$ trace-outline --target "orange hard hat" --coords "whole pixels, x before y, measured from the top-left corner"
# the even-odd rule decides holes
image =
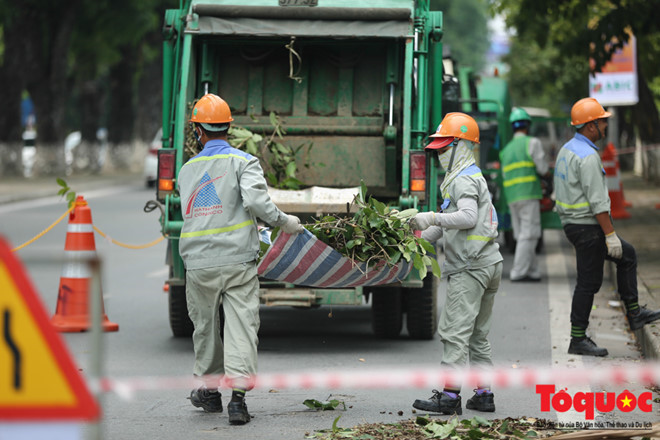
[[[584,98],[576,102],[571,109],[571,125],[575,126],[584,124],[598,119],[611,117],[611,113],[605,111],[602,105],[594,98],[588,97],[590,98]]]
[[[464,113],[458,112],[453,112],[445,115],[437,129],[435,134],[429,136],[435,139],[424,148],[433,149],[439,149],[451,143],[455,138],[459,138],[474,142],[479,144],[479,129],[475,120],[470,116]]]
[[[216,95],[209,93],[200,98],[195,105],[192,111],[190,122],[212,124],[218,124],[229,123],[233,120],[229,106],[223,99]]]

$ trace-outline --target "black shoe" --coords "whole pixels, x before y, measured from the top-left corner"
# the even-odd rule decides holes
[[[628,320],[631,330],[636,330],[642,328],[646,324],[660,319],[660,310],[654,311],[649,310],[645,307],[641,307],[634,312],[628,312],[627,315]]]
[[[247,406],[244,399],[240,399],[240,401],[230,401],[228,405],[228,413],[229,423],[233,425],[243,425],[247,423],[251,420],[251,416],[248,412]]]
[[[537,278],[528,276],[525,276],[525,277],[517,279],[512,279],[509,281],[514,282],[540,282],[541,280],[541,278]]]
[[[446,414],[455,414],[460,415],[462,414],[461,401],[461,396],[459,395],[455,398],[451,397],[444,392],[438,392],[437,390],[433,390],[434,395],[427,400],[422,400],[418,399],[413,403],[413,407],[421,410],[441,413]]]
[[[587,336],[586,338],[580,339],[572,338],[569,346],[568,353],[571,354],[581,355],[598,356],[604,356],[608,355],[607,349],[599,347],[589,338]]]
[[[223,408],[221,398],[221,393],[216,391],[214,392],[204,388],[197,388],[199,389],[192,390],[189,398],[193,406],[202,408],[206,412],[222,412]]]
[[[492,392],[484,392],[480,394],[476,393],[475,389],[475,395],[466,401],[466,409],[473,409],[478,411],[489,412],[495,412],[494,395]]]

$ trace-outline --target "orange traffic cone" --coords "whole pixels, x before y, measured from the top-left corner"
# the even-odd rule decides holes
[[[89,264],[90,260],[96,257],[95,241],[90,208],[82,196],[78,196],[75,202],[75,209],[70,213],[65,246],[65,263],[61,274],[56,311],[51,321],[57,331],[64,332],[79,332],[88,330],[91,325],[89,310],[89,299],[91,271]],[[102,305],[102,327],[104,331],[118,331],[118,324],[109,321]]]
[[[610,142],[603,151],[602,160],[603,167],[606,173],[606,179],[609,195],[611,202],[611,215],[613,219],[625,219],[631,217],[630,213],[626,212],[619,172],[617,165],[616,152],[614,145]]]
[[[616,171],[619,176],[621,176],[620,169],[620,162],[618,157],[618,153],[616,149],[612,143],[608,143],[607,148],[609,148],[613,151],[615,159],[616,167]],[[625,195],[623,191],[623,184],[621,178],[620,180],[620,187],[621,195],[623,199],[624,206],[627,207],[631,207],[634,205],[633,204],[625,199]]]

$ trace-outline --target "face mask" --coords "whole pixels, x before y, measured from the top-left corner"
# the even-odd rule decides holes
[[[441,154],[438,154],[438,157],[440,164],[445,171],[449,171],[453,162],[452,157],[455,153],[455,148],[457,145],[459,140],[457,137],[450,145],[451,147]]]

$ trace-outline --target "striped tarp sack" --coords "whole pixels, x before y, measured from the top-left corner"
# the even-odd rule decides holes
[[[281,231],[263,256],[258,266],[259,275],[267,279],[286,282],[303,286],[330,288],[341,288],[379,285],[392,283],[400,281],[408,275],[414,265],[403,260],[395,265],[390,265],[383,261],[369,267],[364,263],[358,263],[342,255],[337,251],[316,238],[312,233],[305,229],[303,233],[295,235],[290,235]]]

